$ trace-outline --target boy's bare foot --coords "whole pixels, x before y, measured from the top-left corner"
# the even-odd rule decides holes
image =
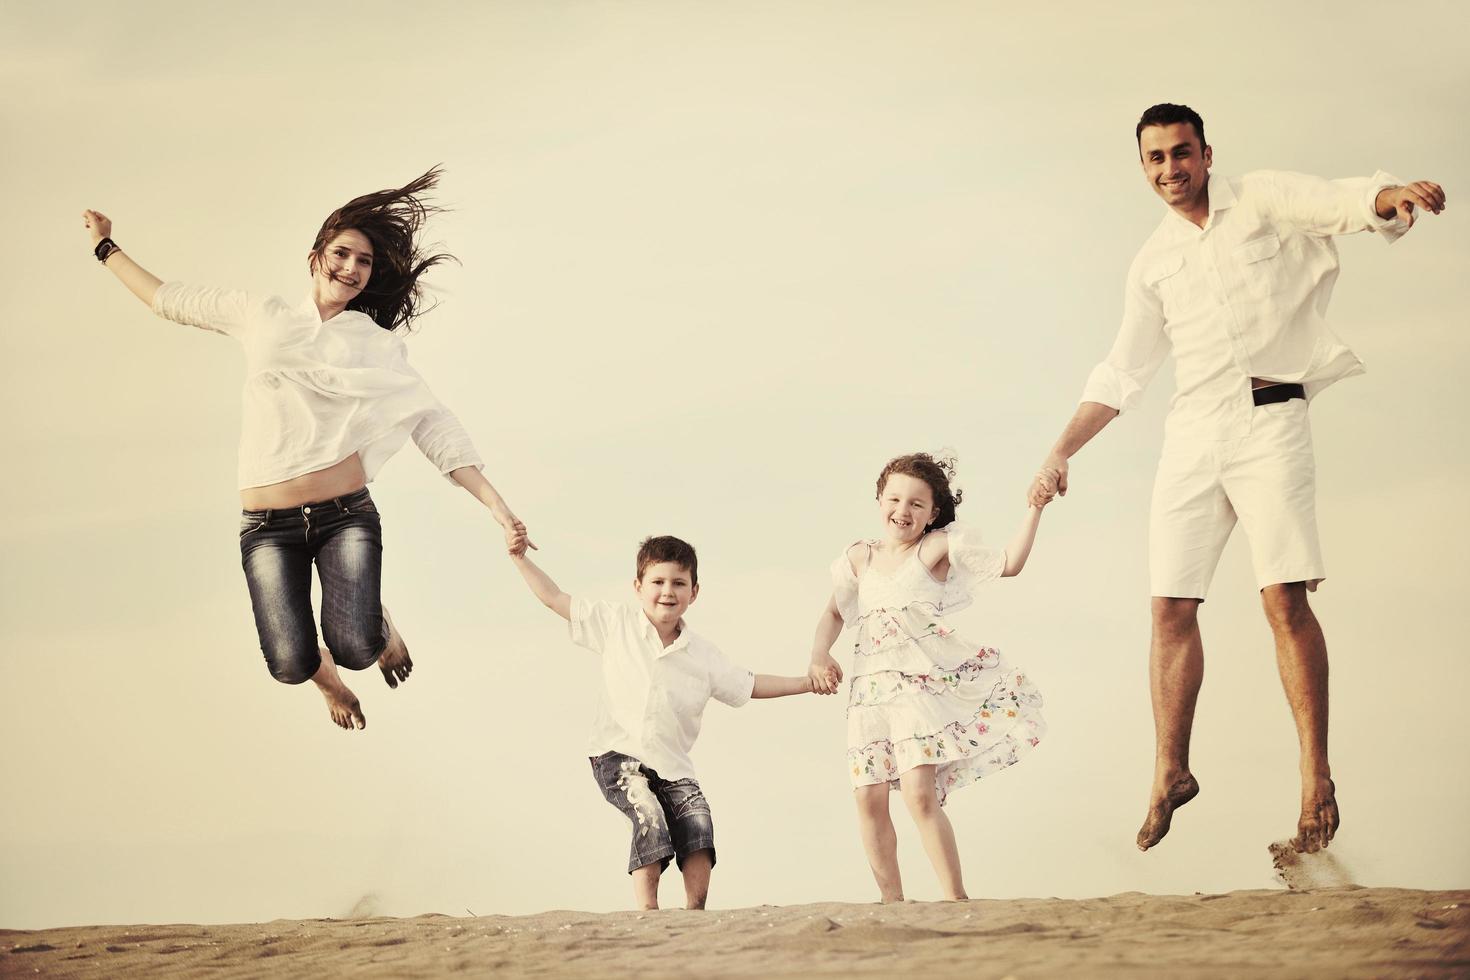
[[[386,682],[390,688],[395,688],[412,673],[413,664],[403,640],[396,628],[386,607],[383,607],[383,619],[388,628],[388,643],[377,662]]]
[[[1199,792],[1199,785],[1192,774],[1186,773],[1173,781],[1164,793],[1155,796],[1150,804],[1147,816],[1136,838],[1137,847],[1144,852],[1154,846],[1168,833],[1174,811],[1194,798]]]
[[[1297,835],[1291,842],[1294,849],[1298,852],[1314,853],[1328,847],[1340,824],[1340,818],[1335,798],[1335,785],[1330,778],[1323,777],[1314,781],[1309,792],[1304,797]]]
[[[320,646],[321,665],[311,679],[324,696],[333,722],[344,729],[365,729],[366,722],[358,699],[341,679],[334,661],[326,647]]]

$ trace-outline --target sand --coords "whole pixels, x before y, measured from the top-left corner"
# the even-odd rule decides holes
[[[0,930],[0,976],[119,978],[442,977],[700,977],[897,976],[1001,978],[1058,977],[1470,977],[1470,890],[1440,892],[1347,887],[1308,891],[1243,891],[1219,895],[1157,896],[1131,893],[1087,900],[1025,899],[878,906],[835,903],[730,910],[594,913],[555,911],[533,915],[299,920],[243,925],[92,926],[29,931]]]

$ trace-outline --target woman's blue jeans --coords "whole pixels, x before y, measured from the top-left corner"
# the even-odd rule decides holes
[[[311,678],[320,666],[316,625],[311,602],[311,567],[315,562],[322,592],[321,636],[337,665],[358,671],[373,664],[386,647],[387,637],[380,596],[382,543],[380,517],[366,487],[345,496],[287,509],[242,512],[240,539],[242,562],[264,658],[272,676],[283,683],[298,684]]]

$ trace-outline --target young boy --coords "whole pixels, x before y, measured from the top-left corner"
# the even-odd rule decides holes
[[[601,685],[589,749],[593,773],[605,798],[631,820],[633,834],[629,866],[639,909],[658,909],[658,880],[672,857],[683,874],[688,909],[704,909],[715,853],[711,815],[688,754],[698,734],[704,709],[711,696],[735,708],[754,698],[769,698],[812,692],[810,678],[756,675],[729,662],[713,644],[686,628],[682,615],[698,596],[697,557],[692,546],[674,536],[648,537],[639,547],[634,587],[638,606],[575,598],[564,592],[530,559],[525,546],[511,548],[512,558],[537,599],[569,622],[572,641],[602,655]]]

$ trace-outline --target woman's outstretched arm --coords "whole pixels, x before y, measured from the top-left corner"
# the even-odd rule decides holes
[[[503,527],[508,553],[514,556],[522,555],[528,547],[532,549],[536,548],[526,535],[524,524],[518,520],[498,492],[475,466],[463,466],[450,471],[449,476],[490,510],[493,518]]]
[[[139,265],[118,247],[106,258],[105,265],[138,299],[151,308],[158,289],[162,284],[160,280]],[[106,216],[97,211],[89,209],[81,212],[94,249],[104,240],[111,238],[112,222]]]

